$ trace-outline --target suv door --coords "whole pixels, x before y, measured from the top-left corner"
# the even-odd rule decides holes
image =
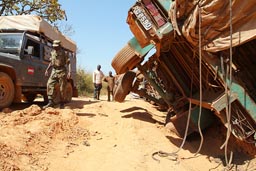
[[[24,56],[30,61],[28,66],[27,67],[26,82],[27,82],[29,86],[44,87],[46,87],[47,78],[44,75],[46,69],[48,64],[48,62],[43,60],[43,53],[44,49],[43,48],[43,44],[38,41],[33,39],[30,37],[26,37],[25,44]],[[30,46],[34,47],[33,48],[33,50],[32,54],[28,54],[26,50]]]

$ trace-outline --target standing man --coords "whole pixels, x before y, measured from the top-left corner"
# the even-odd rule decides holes
[[[50,74],[48,73],[50,68],[53,68],[50,76],[47,83],[47,90],[48,100],[49,100],[48,104],[43,107],[43,109],[46,109],[48,107],[52,107],[55,105],[53,101],[53,95],[55,90],[55,86],[58,82],[59,83],[60,89],[60,108],[64,108],[64,104],[65,90],[67,82],[67,78],[70,78],[71,74],[71,68],[70,61],[68,55],[66,55],[64,51],[61,47],[61,43],[60,40],[54,40],[52,45],[54,49],[53,50],[51,53],[51,60],[45,72],[45,76],[47,76]],[[67,70],[67,64],[68,66],[68,73]]]
[[[93,74],[94,92],[94,99],[95,99],[99,100],[101,88],[102,88],[102,80],[104,77],[104,75],[102,71],[101,70],[101,65],[97,65],[97,70],[94,71]]]
[[[109,102],[111,98],[110,98],[112,95],[112,101],[113,99],[113,90],[115,82],[115,77],[113,76],[111,71],[109,71],[109,76],[105,77],[104,77],[103,81],[107,82],[108,84],[107,88],[108,94],[108,100]]]

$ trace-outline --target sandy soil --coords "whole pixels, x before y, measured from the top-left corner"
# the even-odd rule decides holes
[[[199,135],[192,135],[185,142],[183,148],[179,148],[184,141],[162,124],[165,119],[163,113],[155,109],[154,106],[141,99],[133,99],[128,97],[124,103],[107,102],[104,96],[102,101],[95,101],[90,98],[74,98],[72,102],[66,105],[65,109],[49,108],[45,110],[40,110],[43,104],[39,102],[32,105],[25,104],[13,106],[0,112],[0,171],[12,171],[16,170],[29,171],[109,171],[162,171],[168,170],[191,171],[220,170],[228,169],[225,166],[225,155],[224,150],[219,150],[225,139],[222,133],[223,129],[216,126],[208,129],[204,131],[203,145],[197,154],[201,139]],[[229,149],[233,151],[232,168],[229,170],[256,170],[256,159],[245,154],[234,148]],[[172,155],[164,155],[158,151],[172,153]]]

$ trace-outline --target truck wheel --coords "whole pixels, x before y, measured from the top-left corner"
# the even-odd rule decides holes
[[[9,75],[5,74],[7,73],[0,72],[0,109],[6,107],[8,107],[13,102],[14,98],[15,91],[14,86],[14,84],[12,80]]]
[[[71,102],[73,94],[73,90],[72,86],[70,82],[68,82],[66,86],[65,98],[65,102]]]
[[[134,79],[136,75],[134,72],[130,71],[129,71],[124,74],[120,75],[116,82],[116,84],[113,91],[114,96],[114,100],[118,102],[122,102],[126,99],[125,98],[131,90],[132,88],[132,84]]]
[[[137,64],[138,64],[144,59],[142,58],[141,58],[137,55],[136,55],[134,50],[128,44],[122,48],[116,55],[113,59],[111,65],[112,63],[112,66],[115,70],[117,74],[122,74],[129,70],[131,70],[135,68]]]

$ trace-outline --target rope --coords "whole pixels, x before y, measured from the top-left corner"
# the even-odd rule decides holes
[[[200,100],[199,105],[199,112],[198,123],[198,127],[201,139],[199,147],[196,153],[194,154],[196,155],[198,154],[202,147],[202,146],[204,139],[201,128],[201,123],[202,107],[202,57],[201,40],[201,24],[202,20],[201,15],[201,6],[199,5],[198,4],[199,8],[199,17],[198,15],[199,19],[199,77],[200,89],[199,87],[200,91],[199,100]]]
[[[222,150],[223,146],[225,147],[225,161],[228,168],[232,167],[231,166],[232,161],[233,157],[233,152],[231,151],[229,160],[228,158],[227,149],[228,145],[228,141],[230,137],[231,131],[231,121],[230,123],[231,117],[231,107],[232,107],[230,103],[229,104],[231,93],[232,95],[231,87],[229,92],[228,93],[227,85],[227,83],[225,87],[225,92],[227,96],[227,104],[228,102],[226,109],[226,114],[228,125],[227,130],[226,139],[224,143],[221,147]],[[229,70],[229,79],[230,79],[229,83],[229,87],[233,86],[232,85],[232,67],[231,67],[233,63],[232,54],[232,19],[232,0],[229,0],[230,12],[230,53],[229,68],[227,68],[227,73]]]
[[[157,155],[161,157],[172,157],[171,159],[169,158],[171,160],[176,161],[178,160],[178,156],[177,154],[183,147],[185,143],[187,136],[189,125],[191,114],[192,105],[191,100],[189,102],[189,111],[187,120],[186,125],[184,136],[183,140],[180,146],[176,151],[168,153],[168,152],[159,151],[155,152],[152,154],[152,158],[157,161],[160,162],[160,160],[156,158],[155,159],[155,155]],[[193,81],[194,75],[192,71],[192,78],[191,85],[190,90],[191,88],[190,95],[190,99],[192,98]],[[193,58],[194,58],[196,53],[195,52],[194,50],[193,52]]]
[[[228,122],[226,137],[225,141],[221,147],[219,148],[222,149],[224,148],[225,156],[225,161],[227,166],[230,167],[233,153],[231,151],[231,153],[229,161],[227,156],[228,156],[227,152],[228,142],[230,135],[231,131],[230,124],[230,110],[229,110],[231,105],[229,105],[228,89],[228,85],[226,83],[225,86],[225,93],[227,96],[227,100],[226,102],[227,104],[225,109],[226,111],[227,124]],[[222,70],[224,75],[224,79],[227,80],[227,76],[228,74],[223,70],[225,70],[224,67],[224,61],[222,55],[221,58],[221,66],[222,64],[221,68]],[[229,69],[228,67],[227,71],[228,73],[228,69]]]
[[[160,160],[156,158],[155,159],[155,155],[157,155],[161,157],[165,157],[170,156],[174,158],[172,160],[176,161],[178,160],[178,156],[177,154],[183,147],[185,143],[187,136],[189,124],[190,119],[191,115],[191,105],[192,107],[191,103],[192,104],[190,100],[189,106],[189,110],[188,117],[187,119],[185,132],[183,140],[180,146],[177,151],[172,152],[170,153],[161,151],[155,152],[152,154],[152,158],[157,161],[160,162]]]
[[[231,104],[229,103],[230,99],[229,93],[231,96],[232,92],[230,87],[230,92],[228,92],[228,86],[231,87],[232,85],[232,60],[233,62],[232,55],[232,34],[232,0],[229,1],[230,11],[230,46],[229,51],[230,49],[229,63],[229,67],[227,67],[227,69],[226,73],[228,73],[229,71],[229,76],[230,82],[229,80],[229,85],[225,84],[225,92],[227,96],[226,114],[228,126],[227,129],[226,139],[222,146],[220,147],[221,149],[225,147],[225,161],[228,168],[232,167],[231,166],[231,164],[233,157],[233,152],[231,151],[229,160],[228,158],[228,154],[227,149],[228,145],[228,141],[230,137],[231,131],[231,122],[230,124],[231,116]],[[221,56],[222,69],[223,73],[225,72],[224,69],[223,59]],[[227,76],[225,76],[226,80],[227,82]],[[228,74],[226,74],[224,75],[228,75]]]
[[[201,51],[201,8],[199,4],[199,2],[202,0],[199,0],[195,6],[198,5],[200,10],[199,13],[199,49],[200,63],[199,67],[200,77],[200,105],[199,116],[198,127],[201,138],[200,146],[195,155],[196,156],[201,149],[203,142],[204,139],[202,133],[200,125],[200,120],[202,111],[202,75],[201,60],[202,56]],[[178,149],[177,151],[173,152],[170,153],[161,151],[155,152],[152,154],[152,158],[157,161],[160,162],[160,160],[154,157],[157,155],[161,157],[165,157],[170,156],[174,158],[170,159],[176,161],[178,160],[178,156],[177,153],[181,150],[185,143],[187,136],[189,124],[190,119],[191,115],[191,112],[192,104],[190,99],[189,104],[189,111],[186,126],[184,137],[182,143]],[[193,72],[192,74],[191,89],[190,93],[190,97],[192,97],[193,78]],[[194,51],[193,56],[195,56],[195,52]]]

